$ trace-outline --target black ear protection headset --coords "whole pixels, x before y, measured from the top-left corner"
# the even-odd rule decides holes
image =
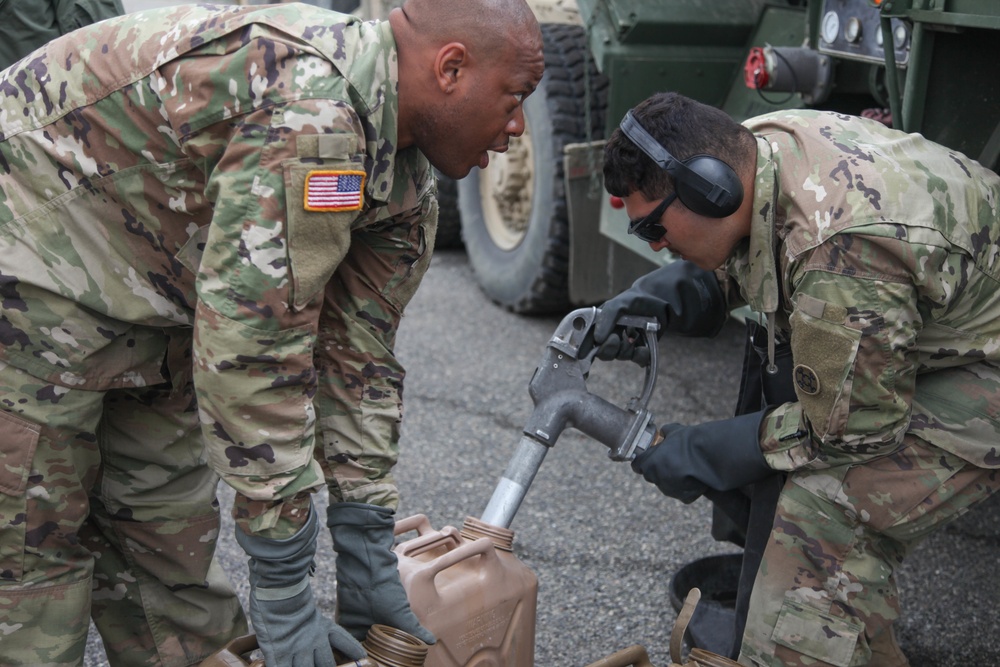
[[[743,199],[742,183],[731,166],[718,158],[707,155],[696,155],[682,161],[672,155],[640,125],[629,110],[620,124],[621,131],[650,158],[673,178],[676,193],[681,202],[689,209],[699,215],[715,218],[722,218],[733,214],[739,207]]]

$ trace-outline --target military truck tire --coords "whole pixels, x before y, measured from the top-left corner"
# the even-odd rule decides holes
[[[491,165],[484,171],[477,169],[458,182],[462,234],[471,267],[481,288],[492,300],[510,310],[524,314],[548,314],[564,312],[569,308],[568,275],[569,253],[569,224],[563,172],[563,149],[566,144],[602,138],[608,84],[589,57],[586,37],[582,27],[568,24],[542,24],[546,71],[536,91],[524,101],[525,134],[512,140],[507,154],[491,154]],[[585,123],[585,75],[590,72],[591,132],[588,138]]]
[[[462,248],[461,221],[458,208],[458,186],[456,181],[435,170],[438,186],[438,225],[435,243],[435,248],[446,249]]]

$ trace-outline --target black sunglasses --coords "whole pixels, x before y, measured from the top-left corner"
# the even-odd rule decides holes
[[[658,206],[647,215],[637,220],[630,221],[628,229],[628,233],[636,236],[641,240],[647,243],[655,243],[661,240],[667,230],[660,223],[661,218],[667,208],[677,197],[677,193],[672,193],[662,200]]]

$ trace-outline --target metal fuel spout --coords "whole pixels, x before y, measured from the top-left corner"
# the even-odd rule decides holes
[[[518,447],[481,518],[482,522],[508,528],[547,453],[567,427],[575,428],[608,447],[610,459],[617,461],[629,461],[655,441],[657,431],[647,407],[655,385],[657,362],[656,333],[659,324],[655,318],[624,316],[616,324],[628,328],[644,338],[650,357],[641,394],[629,400],[625,407],[619,407],[587,390],[586,382],[597,349],[593,340],[593,329],[599,308],[580,308],[565,316],[551,338],[529,384],[529,392],[535,407],[524,428]]]

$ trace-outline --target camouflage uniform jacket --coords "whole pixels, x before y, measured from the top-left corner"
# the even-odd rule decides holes
[[[287,535],[304,516],[295,516],[324,478],[314,454],[318,428],[323,439],[358,437],[363,399],[385,425],[367,429],[374,438],[396,438],[402,370],[391,353],[396,323],[429,261],[437,209],[430,163],[414,148],[396,151],[397,59],[390,27],[298,4],[268,7],[190,6],[142,12],[110,20],[49,43],[0,75],[0,286],[0,359],[56,386],[53,401],[63,388],[102,390],[174,381],[177,388],[193,373],[210,462],[255,510],[254,531],[282,524]],[[337,289],[358,295],[346,309]]]
[[[981,467],[1000,468],[1000,290],[1000,178],[968,158],[916,135],[898,132],[868,120],[817,111],[786,111],[760,116],[745,123],[757,137],[758,157],[750,237],[725,266],[731,300],[744,302],[790,336],[797,401],[771,411],[762,427],[761,445],[769,464],[776,469],[816,468],[862,460],[893,451],[908,430],[939,447]]]

